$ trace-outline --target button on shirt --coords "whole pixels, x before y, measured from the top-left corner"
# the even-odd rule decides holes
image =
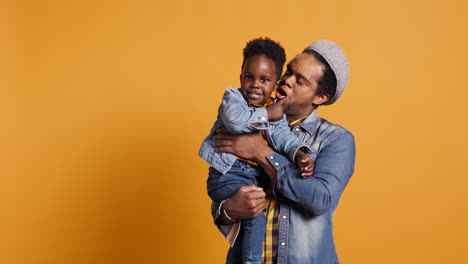
[[[310,178],[302,179],[298,170],[287,158],[277,153],[271,155],[266,158],[277,170],[277,184],[271,187],[279,203],[280,224],[278,238],[278,247],[277,264],[291,263],[298,264],[316,264],[339,263],[333,238],[332,225],[332,217],[338,204],[340,197],[353,173],[355,160],[355,143],[353,135],[343,127],[333,124],[322,118],[318,117],[315,111],[298,126],[291,130],[297,134],[298,138],[312,149],[317,155],[314,159],[315,163],[314,174]],[[240,243],[235,243],[229,250],[227,258],[227,264],[242,263]],[[237,232],[239,223],[232,225],[218,225],[220,231],[227,237],[233,237],[233,233]],[[213,215],[216,221],[218,216],[217,212],[218,204],[213,204]]]

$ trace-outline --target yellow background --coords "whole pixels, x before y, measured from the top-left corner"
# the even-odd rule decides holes
[[[0,263],[61,263],[65,264],[122,263],[222,263],[228,246],[211,222],[205,184],[208,166],[197,156],[198,148],[214,122],[218,105],[225,88],[238,85],[242,49],[248,40],[261,36],[268,36],[282,43],[290,60],[315,39],[328,39],[338,42],[346,52],[352,67],[349,87],[337,104],[319,109],[320,115],[351,130],[356,135],[357,151],[356,171],[343,196],[335,218],[335,238],[342,263],[465,263],[468,256],[468,207],[467,140],[468,132],[466,71],[468,62],[467,5],[462,1],[348,1],[342,0],[296,1],[247,0],[235,1],[152,1],[148,0],[90,1],[2,1],[0,5],[1,168],[0,175]]]

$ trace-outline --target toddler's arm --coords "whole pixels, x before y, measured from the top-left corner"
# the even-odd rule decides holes
[[[314,164],[313,157],[315,157],[314,153],[309,145],[300,140],[296,134],[296,133],[299,128],[294,129],[295,132],[292,131],[287,122],[286,118],[285,116],[282,120],[278,121],[271,121],[270,124],[271,128],[269,135],[271,135],[271,143],[269,140],[269,144],[278,152],[288,156],[290,161],[296,165],[299,168],[300,174],[295,177],[307,177],[311,176],[313,172]]]
[[[314,167],[314,162],[306,153],[299,149],[296,153],[295,158],[295,162],[296,166],[300,169],[302,179],[303,178],[307,178],[311,176],[312,176]]]
[[[218,112],[223,121],[224,125],[231,133],[236,134],[253,132],[259,130],[268,129],[268,117],[267,110],[264,108],[249,107],[248,103],[245,100],[240,92],[237,88],[228,88],[225,92],[221,105]]]

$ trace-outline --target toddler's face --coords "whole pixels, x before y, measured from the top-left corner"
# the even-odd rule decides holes
[[[270,59],[263,55],[255,55],[247,58],[244,64],[240,78],[241,82],[241,92],[244,98],[250,103],[262,105],[271,95],[276,85],[277,78],[275,68],[275,63]]]

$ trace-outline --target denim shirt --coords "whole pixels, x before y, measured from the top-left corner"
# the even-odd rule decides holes
[[[277,153],[267,156],[268,161],[276,168],[278,183],[273,187],[273,191],[280,204],[280,223],[278,247],[278,264],[292,263],[297,264],[318,264],[339,263],[333,238],[332,217],[337,207],[340,197],[353,173],[355,160],[355,144],[353,135],[346,129],[318,117],[315,111],[300,125],[292,129],[299,139],[311,147],[312,151],[318,153],[315,162],[314,175],[306,179],[300,178],[298,169],[285,157]],[[218,225],[219,229],[232,245],[229,251],[226,264],[242,263],[240,257],[240,248],[234,242],[238,234],[239,222],[233,225]],[[219,205],[214,203],[212,207],[212,212],[215,222],[219,215]]]
[[[214,142],[213,137],[217,129],[221,128],[223,125],[233,134],[247,133],[262,130],[266,130],[267,141],[275,150],[288,156],[292,162],[298,149],[302,149],[312,158],[316,158],[306,144],[300,140],[291,132],[286,120],[285,115],[282,120],[272,121],[268,121],[268,116],[265,108],[257,108],[249,105],[238,89],[233,87],[226,90],[223,97],[222,102],[218,110],[218,117],[208,136],[203,142],[198,155],[207,162],[214,168],[223,174],[229,171],[233,164],[237,160],[237,156],[229,153],[219,153],[211,146]]]

